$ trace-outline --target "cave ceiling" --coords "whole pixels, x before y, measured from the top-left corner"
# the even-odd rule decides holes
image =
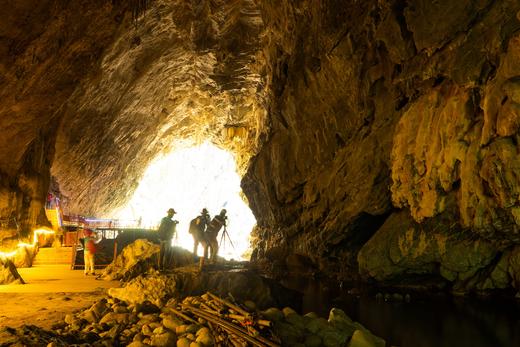
[[[173,146],[196,144],[208,140],[235,153],[240,172],[244,171],[249,158],[255,153],[263,128],[263,92],[261,71],[260,36],[263,26],[259,10],[254,2],[249,0],[225,1],[168,1],[154,0],[134,21],[124,2],[100,1],[93,5],[91,1],[63,2],[57,1],[39,2],[35,9],[32,1],[8,2],[10,16],[0,27],[0,37],[3,42],[0,54],[0,78],[2,85],[0,92],[0,127],[7,136],[0,137],[0,166],[7,176],[15,176],[23,164],[23,157],[31,143],[41,136],[55,137],[56,144],[51,172],[62,194],[68,198],[70,213],[103,214],[120,205],[129,198],[147,164],[159,153],[171,150]]]

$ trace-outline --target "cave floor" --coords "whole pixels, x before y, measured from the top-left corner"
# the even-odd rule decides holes
[[[4,285],[0,286],[0,327],[5,326],[16,327],[26,324],[30,324],[49,329],[55,323],[63,319],[65,315],[89,306],[104,296],[108,288],[121,286],[118,281],[108,281],[96,280],[94,276],[84,276],[83,270],[70,270],[70,265],[43,265],[30,268],[22,268],[17,270],[27,284],[20,284]]]

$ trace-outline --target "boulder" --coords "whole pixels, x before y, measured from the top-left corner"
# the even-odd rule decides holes
[[[160,246],[146,239],[138,239],[124,247],[121,252],[116,258],[102,273],[102,278],[106,280],[120,280],[127,281],[136,277],[141,274],[153,269],[157,269],[157,263],[160,250]],[[172,252],[172,268],[188,265],[193,263],[193,256],[191,252],[178,247],[173,247]]]
[[[381,339],[373,335],[368,331],[363,329],[358,329],[360,330],[355,330],[350,342],[347,347],[385,347],[385,342]]]
[[[23,284],[25,283],[20,275],[17,270],[14,264],[11,260],[7,259],[0,258],[0,284]]]
[[[182,325],[183,323],[182,321],[177,318],[172,316],[168,316],[163,319],[162,323],[164,327],[173,331],[177,331],[176,330],[177,327]]]
[[[110,324],[125,324],[129,322],[129,314],[125,313],[120,313],[110,312],[103,316],[99,322],[101,324],[105,323]]]
[[[11,259],[16,267],[16,268],[20,268],[31,267],[33,262],[33,260],[37,252],[36,247],[28,245],[24,245],[24,246],[17,247],[16,253]]]
[[[149,346],[145,344],[140,341],[134,341],[127,345],[129,346],[126,347],[144,347]]]
[[[164,347],[173,346],[176,344],[177,339],[175,333],[169,331],[157,335],[153,335],[151,338],[151,345],[154,346]]]
[[[134,242],[124,247],[121,253],[116,258],[102,273],[102,278],[106,280],[128,280],[133,278],[153,267],[157,265],[157,258],[160,250],[160,246],[144,239],[139,239]]]
[[[429,275],[434,278],[442,278],[465,290],[470,290],[472,284],[469,280],[481,270],[491,265],[498,252],[491,242],[480,239],[464,231],[456,224],[451,223],[452,218],[441,216],[435,219],[427,219],[421,224],[414,221],[407,211],[402,211],[391,215],[371,239],[363,246],[358,255],[359,271],[363,276],[373,278],[379,281],[393,281],[398,280],[404,276],[417,275]]]
[[[200,343],[205,346],[212,346],[215,344],[215,340],[209,329],[205,327],[204,327],[200,329],[199,329],[196,334],[196,342]]]
[[[157,272],[152,270],[151,272],[137,277],[128,282],[123,288],[110,288],[108,292],[110,296],[126,302],[130,304],[141,304],[148,301],[157,306],[161,306],[170,298],[177,293],[176,286],[176,282],[174,278],[170,276],[162,275]]]
[[[190,345],[191,341],[189,339],[185,338],[181,338],[177,340],[177,342],[176,346],[179,347],[190,347]]]

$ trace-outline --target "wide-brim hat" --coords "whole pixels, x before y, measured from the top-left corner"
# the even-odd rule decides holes
[[[172,208],[169,208],[167,212],[168,213],[174,213],[175,215],[176,211]]]

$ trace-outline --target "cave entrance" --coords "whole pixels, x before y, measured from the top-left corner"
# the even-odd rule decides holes
[[[115,213],[119,219],[141,220],[142,225],[155,225],[166,215],[167,208],[173,207],[177,213],[173,218],[179,221],[177,228],[177,238],[172,242],[176,245],[192,251],[193,247],[193,237],[188,233],[189,222],[201,213],[202,208],[207,208],[212,218],[224,208],[227,210],[228,222],[227,230],[234,247],[230,245],[229,241],[223,243],[219,252],[219,256],[229,259],[242,260],[249,260],[250,244],[249,238],[256,221],[249,207],[242,197],[240,183],[241,179],[236,170],[236,164],[232,154],[208,142],[198,146],[177,149],[168,154],[155,158],[146,170],[133,196],[127,205]],[[199,245],[199,255],[203,254]],[[219,234],[219,240],[222,230]]]

